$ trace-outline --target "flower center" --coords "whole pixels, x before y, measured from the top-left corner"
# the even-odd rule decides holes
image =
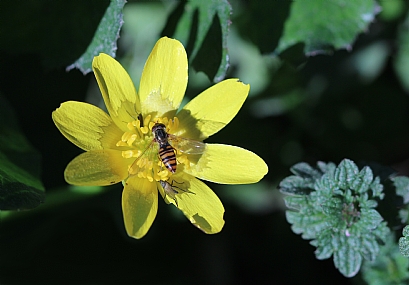
[[[157,181],[167,181],[174,171],[167,162],[170,160],[175,163],[174,169],[176,170],[176,157],[179,164],[186,162],[186,158],[180,155],[176,149],[169,145],[166,151],[166,158],[162,153],[162,149],[167,140],[168,133],[174,133],[179,126],[179,122],[177,116],[170,120],[166,117],[152,119],[149,114],[146,118],[133,120],[127,124],[128,131],[124,132],[119,142],[115,145],[126,148],[122,152],[123,158],[136,158],[129,161],[133,162],[128,166],[129,177],[137,174],[139,178],[147,178],[150,182]],[[160,124],[164,126],[163,130],[165,135],[159,143],[152,130],[154,126],[158,126]]]

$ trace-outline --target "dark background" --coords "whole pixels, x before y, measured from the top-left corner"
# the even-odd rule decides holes
[[[316,261],[313,246],[293,233],[286,220],[283,203],[277,188],[279,181],[289,174],[289,166],[300,161],[305,161],[314,165],[318,160],[338,163],[344,158],[360,161],[373,161],[392,166],[400,173],[408,175],[409,139],[409,97],[398,81],[392,65],[393,51],[377,77],[364,83],[350,65],[351,59],[357,52],[374,43],[384,42],[392,52],[395,48],[397,26],[402,20],[402,16],[390,21],[379,20],[372,24],[367,32],[359,36],[352,51],[336,51],[332,54],[305,58],[296,46],[277,70],[270,70],[270,82],[262,92],[249,98],[235,119],[221,132],[212,137],[208,141],[236,145],[252,150],[263,158],[269,166],[269,172],[258,186],[241,187],[210,185],[224,202],[226,224],[221,233],[212,236],[204,234],[191,225],[178,211],[160,200],[157,218],[148,234],[142,240],[134,240],[126,235],[122,220],[121,199],[122,185],[105,188],[100,194],[74,198],[70,197],[62,174],[68,162],[81,152],[58,132],[51,119],[51,114],[62,102],[70,100],[84,101],[90,86],[96,82],[92,74],[84,75],[76,69],[66,73],[65,68],[81,55],[86,48],[109,2],[105,1],[48,1],[0,1],[0,94],[10,103],[16,114],[22,132],[41,155],[42,180],[47,192],[46,203],[36,210],[0,220],[0,284],[268,284],[350,284],[352,280],[344,278],[334,267],[332,260]],[[258,29],[257,18],[261,12],[247,2],[236,1],[245,8],[246,14],[235,14],[232,19],[241,37],[259,46],[262,52],[276,44],[274,37],[263,37],[264,29]],[[278,114],[273,113],[258,117],[254,115],[257,104],[273,98],[288,102],[293,91],[298,93],[298,103]],[[326,82],[323,91],[317,96],[307,91],[312,81],[318,78]],[[187,97],[193,97],[204,89],[188,86]],[[236,68],[233,64],[227,77],[233,76]],[[283,24],[275,26],[278,34]],[[268,199],[261,205],[257,204],[259,200]]]

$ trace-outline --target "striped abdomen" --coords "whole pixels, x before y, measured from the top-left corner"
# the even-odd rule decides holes
[[[170,172],[175,173],[176,171],[177,163],[176,158],[175,151],[171,145],[167,142],[166,143],[160,144],[159,153],[160,158],[162,162],[165,166]]]

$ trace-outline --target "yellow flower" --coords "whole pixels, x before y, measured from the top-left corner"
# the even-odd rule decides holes
[[[125,227],[129,236],[136,238],[142,238],[152,225],[157,212],[159,191],[167,203],[171,203],[178,207],[192,223],[206,233],[211,234],[220,232],[224,224],[224,208],[218,197],[202,180],[226,184],[244,184],[257,182],[267,173],[268,169],[264,161],[254,153],[238,147],[220,144],[204,144],[202,141],[217,132],[230,122],[240,109],[249,92],[249,86],[236,79],[225,80],[204,91],[177,112],[186,90],[188,75],[187,70],[188,64],[185,49],[179,41],[164,37],[157,42],[146,63],[142,75],[138,94],[128,74],[116,60],[105,54],[101,54],[93,59],[93,70],[106,105],[109,115],[97,107],[86,103],[70,101],[63,103],[52,115],[54,122],[62,134],[74,144],[86,151],[75,158],[68,165],[64,173],[66,182],[76,185],[111,185],[122,181],[124,185],[122,204]],[[163,164],[163,155],[159,156],[159,149],[166,146],[166,139],[172,146],[167,154],[172,161],[173,149],[176,157],[175,165],[169,167]],[[151,129],[164,125],[165,142],[159,143]]]

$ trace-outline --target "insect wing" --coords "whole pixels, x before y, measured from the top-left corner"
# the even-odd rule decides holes
[[[206,144],[202,142],[190,139],[184,138],[169,134],[168,140],[171,145],[171,146],[185,154],[202,154],[205,150]]]

